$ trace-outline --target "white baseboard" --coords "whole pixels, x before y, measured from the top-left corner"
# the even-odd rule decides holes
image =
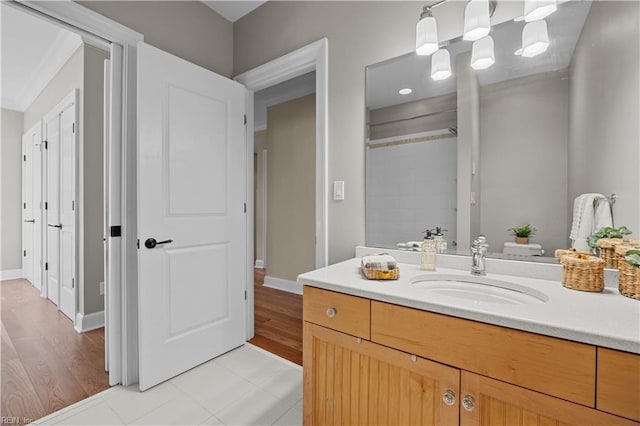
[[[104,311],[97,312],[85,315],[78,313],[76,315],[76,321],[74,327],[78,333],[82,333],[101,328],[105,326],[105,316]]]
[[[23,278],[23,270],[21,269],[15,269],[11,270],[4,270],[0,271],[0,281],[18,279]]]
[[[264,261],[259,259],[256,259],[255,264],[255,268],[265,269],[264,268]]]
[[[264,276],[264,286],[284,291],[301,295],[303,294],[303,290],[302,285],[294,281],[287,280],[273,277],[269,276]]]

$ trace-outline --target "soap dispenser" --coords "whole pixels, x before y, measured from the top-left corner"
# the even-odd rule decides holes
[[[436,245],[436,252],[439,253],[446,253],[447,249],[447,240],[444,239],[444,234],[442,233],[447,231],[448,230],[444,230],[440,227],[436,227],[435,229],[435,233],[434,238]]]
[[[428,229],[424,231],[425,235],[424,239],[421,245],[421,270],[430,271],[436,271],[436,242],[433,237],[432,230]]]

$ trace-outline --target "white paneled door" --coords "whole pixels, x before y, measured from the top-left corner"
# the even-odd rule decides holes
[[[46,224],[46,252],[45,269],[47,296],[68,317],[73,321],[76,314],[76,202],[75,198],[77,166],[76,152],[78,131],[76,121],[77,91],[73,91],[43,118],[45,142],[46,162],[45,184],[46,190],[45,202]]]
[[[40,290],[41,286],[41,233],[40,200],[41,162],[40,157],[41,125],[39,123],[23,135],[22,144],[23,161],[22,166],[22,204],[23,212],[22,237],[23,259],[22,265],[23,269],[23,277]]]
[[[245,211],[246,165],[244,112],[245,108],[245,88],[241,85],[141,42],[138,46],[138,145],[139,325],[139,383],[142,391],[242,344],[246,333],[246,230]]]

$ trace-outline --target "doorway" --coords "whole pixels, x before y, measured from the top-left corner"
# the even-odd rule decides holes
[[[102,159],[93,155],[102,152],[103,61],[108,57],[103,51],[84,43],[79,35],[46,20],[3,2],[1,6],[3,45],[3,87],[2,112],[3,118],[2,161],[15,161],[15,176],[3,175],[2,250],[17,258],[15,263],[10,257],[2,259],[2,300],[3,384],[1,404],[3,417],[19,417],[21,421],[37,418],[101,391],[109,386],[105,365],[103,297],[100,293],[103,270],[102,262],[94,262],[95,254],[102,260],[103,230],[101,221],[92,221],[96,208],[100,219],[102,204],[93,201],[102,198]],[[17,116],[15,135],[5,138],[4,115]],[[21,237],[14,239],[3,231],[11,226],[21,231]],[[5,201],[5,192],[15,192],[17,200]],[[4,270],[19,271],[13,276],[5,276]],[[4,156],[15,151],[17,156]]]

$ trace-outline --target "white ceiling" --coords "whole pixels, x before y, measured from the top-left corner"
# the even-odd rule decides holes
[[[565,70],[569,64],[591,5],[591,1],[573,1],[560,4],[557,11],[546,19],[550,41],[550,47],[545,53],[533,58],[525,58],[513,54],[522,45],[521,37],[525,22],[508,21],[494,27],[491,34],[494,39],[496,63],[488,69],[476,71],[480,86],[545,72]],[[374,109],[456,92],[456,57],[461,53],[470,51],[472,44],[459,38],[454,40],[444,48],[450,51],[453,76],[443,81],[434,81],[430,76],[431,56],[418,56],[414,52],[367,67],[366,76],[366,99],[367,107]],[[414,91],[408,95],[401,95],[397,92],[403,88],[410,88]]]
[[[266,0],[259,1],[247,0],[219,1],[220,0],[200,0],[206,5],[230,21],[234,22],[249,13],[263,4]]]
[[[1,79],[0,90],[2,107],[20,111],[24,111],[35,99],[53,77],[82,43],[81,37],[71,32],[62,29],[48,22],[18,10],[1,2],[0,7],[0,20],[1,24],[0,39],[1,51],[0,58]]]

